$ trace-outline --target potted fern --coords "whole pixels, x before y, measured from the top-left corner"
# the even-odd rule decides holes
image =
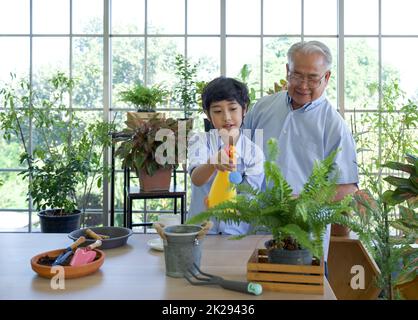
[[[336,152],[334,152],[324,160],[315,164],[311,175],[299,196],[293,195],[292,189],[283,176],[275,161],[278,154],[277,141],[273,138],[268,141],[268,159],[264,165],[267,189],[263,191],[256,191],[246,186],[238,187],[241,192],[234,201],[223,202],[217,206],[190,218],[187,223],[197,223],[214,217],[218,219],[230,222],[245,222],[251,224],[254,228],[254,232],[260,230],[271,232],[273,239],[267,242],[266,246],[268,250],[269,262],[285,264],[312,264],[312,257],[319,261],[323,255],[323,238],[328,224],[337,223],[348,225],[354,230],[360,230],[360,226],[349,220],[343,213],[349,211],[352,199],[349,195],[340,201],[334,201],[337,185],[334,179],[329,179],[331,173]]]
[[[120,100],[136,107],[137,113],[127,112],[130,114],[141,119],[148,119],[156,115],[156,109],[157,105],[163,103],[170,93],[160,85],[156,85],[149,87],[145,86],[138,82],[128,89],[120,92]],[[157,113],[158,116],[163,116],[163,114]]]

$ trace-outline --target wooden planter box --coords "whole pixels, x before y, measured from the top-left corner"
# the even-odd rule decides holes
[[[256,282],[262,285],[264,290],[298,293],[311,294],[324,294],[324,268],[323,259],[321,259],[320,265],[292,265],[268,263],[267,253],[267,249],[256,249],[250,258],[247,264],[247,277],[248,281]]]

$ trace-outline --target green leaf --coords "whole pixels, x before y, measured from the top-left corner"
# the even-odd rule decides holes
[[[415,168],[413,165],[405,164],[398,162],[389,161],[382,166],[385,167],[386,167],[391,169],[403,171],[411,174],[415,172]]]

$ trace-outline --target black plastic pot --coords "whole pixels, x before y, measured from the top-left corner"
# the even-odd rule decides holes
[[[269,263],[285,264],[296,265],[311,265],[313,256],[310,251],[306,249],[296,250],[288,250],[276,248],[271,248],[273,240],[268,240],[270,241],[266,241],[265,245],[268,250],[267,252],[268,258]]]
[[[68,233],[72,231],[80,228],[81,218],[81,210],[75,210],[72,214],[64,215],[55,215],[55,213],[60,211],[60,209],[50,209],[44,210],[39,212],[38,215],[40,219],[41,232],[46,233]]]

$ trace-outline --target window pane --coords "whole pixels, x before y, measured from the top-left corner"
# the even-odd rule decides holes
[[[73,33],[78,34],[103,34],[103,0],[91,0],[87,1],[83,0],[72,0],[73,7],[72,11],[73,17]]]
[[[28,34],[30,30],[29,29],[29,17],[30,11],[29,4],[29,0],[16,0],[12,1],[0,1],[0,33],[7,34],[15,33],[16,34]]]
[[[73,77],[77,78],[77,85],[74,90],[73,101],[73,106],[79,108],[103,108],[103,42],[102,38],[95,38],[91,37],[85,38],[74,37],[73,39],[74,43],[73,48]]]
[[[279,83],[281,79],[286,79],[286,74],[287,52],[291,45],[296,42],[301,40],[298,38],[292,38],[282,37],[280,38],[266,38],[264,39],[263,80],[263,91],[265,94],[268,89],[273,89],[275,82]]]
[[[175,37],[167,38],[160,37],[154,38],[150,37],[148,40],[148,48],[147,71],[147,81],[149,85],[156,84],[162,84],[167,87],[168,87],[177,81],[175,74],[175,55],[184,53],[184,38],[173,38]]]
[[[37,216],[38,211],[36,211],[35,208],[31,215],[32,221],[32,232],[39,232],[41,231],[40,224],[40,220],[38,214]]]
[[[145,8],[145,0],[118,0],[111,2],[112,6],[112,12],[111,16],[112,22],[112,33],[119,34],[144,34]]]
[[[382,0],[382,34],[418,34],[418,25],[416,22],[416,17],[418,10],[418,2],[415,0],[389,0]]]
[[[9,37],[0,38],[0,48],[9,48],[9,50],[0,50],[0,81],[9,82],[10,80],[10,71],[16,74],[18,78],[20,78],[29,74],[29,38],[27,37],[21,38]]]
[[[200,61],[197,72],[197,77],[198,81],[207,81],[212,79],[220,75],[220,40],[218,37],[214,38],[210,38],[206,37],[202,38],[197,38],[193,37],[188,39],[188,56],[194,61]]]
[[[133,37],[128,38],[124,37],[118,37],[116,38],[112,38],[112,102],[113,108],[119,108],[123,107],[134,108],[120,101],[119,92],[138,81],[143,82],[144,80],[144,39]]]
[[[8,211],[2,211],[4,212],[0,212],[0,232],[28,232],[29,215],[28,212]]]
[[[261,2],[258,0],[226,0],[226,34],[260,34]]]
[[[369,0],[367,1],[359,0],[344,1],[344,30],[345,34],[355,35],[378,34],[378,17],[379,11],[378,4],[378,0]]]
[[[226,75],[233,78],[240,77],[240,71],[245,63],[246,63],[251,71],[249,76],[249,80],[247,84],[250,88],[254,88],[259,96],[260,82],[260,40],[251,38],[227,38],[226,49]]]
[[[14,169],[18,168],[22,168],[26,167],[26,163],[20,165],[20,155],[24,152],[24,148],[22,144],[16,136],[12,136],[10,142],[6,141],[3,137],[4,131],[0,131],[0,150],[2,150],[0,157],[0,168]],[[28,139],[28,133],[27,135],[28,129],[29,119],[25,119],[24,122],[22,118],[21,125],[23,132],[24,130],[25,139]],[[20,107],[20,104],[16,106],[16,107]],[[0,179],[5,180],[1,176]]]
[[[418,61],[416,58],[416,52],[418,52],[418,39],[398,39],[384,38],[382,41],[382,57],[385,74],[385,79],[384,77],[385,84],[389,84],[394,79],[400,79],[400,88],[405,91],[408,98],[418,98],[418,84],[417,80]]]
[[[34,74],[50,74],[55,73],[58,69],[68,74],[69,66],[69,38],[41,37],[43,38],[33,38],[33,68]]]
[[[68,0],[33,0],[33,32],[36,34],[69,34],[69,26],[70,8]]]
[[[220,34],[220,1],[194,0],[188,0],[188,34]]]
[[[307,35],[337,35],[337,0],[304,0],[304,20],[305,18],[304,33]]]
[[[185,4],[184,0],[172,0],[168,1],[164,0],[153,0],[148,2],[148,33],[153,34],[185,34]]]
[[[345,103],[346,109],[376,109],[378,104],[378,93],[376,89],[378,84],[379,71],[378,70],[378,44],[377,39],[372,39],[368,38],[362,39],[353,39],[347,38],[345,41],[345,89]]]
[[[13,209],[23,209],[28,207],[28,203],[26,199],[28,190],[28,180],[23,180],[21,175],[18,175],[18,172],[0,172],[0,178],[3,182],[3,184],[0,188],[1,192],[0,193],[0,208]]]
[[[301,34],[301,1],[297,0],[290,1],[284,0],[264,0],[264,4],[263,29],[264,34]]]

